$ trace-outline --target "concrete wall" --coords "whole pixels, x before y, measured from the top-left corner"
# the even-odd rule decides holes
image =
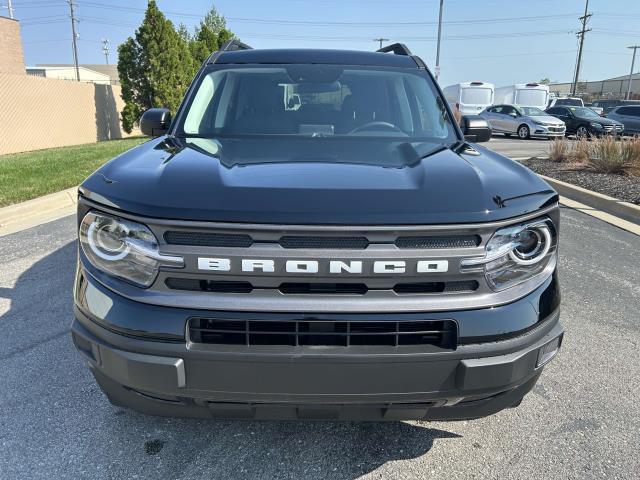
[[[128,136],[121,128],[119,113],[124,105],[120,97],[120,87],[113,85],[102,85],[21,75],[15,75],[0,73],[0,155],[10,153],[94,142],[105,140],[122,138]],[[140,134],[134,130],[133,134]]]
[[[24,59],[21,39],[19,22],[5,17],[0,17],[0,73],[20,74],[25,75],[25,70]]]

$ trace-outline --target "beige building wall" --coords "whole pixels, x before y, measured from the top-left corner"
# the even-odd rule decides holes
[[[25,71],[24,58],[21,39],[19,22],[15,20],[4,17],[0,17],[0,73],[7,73],[19,75],[24,75]]]
[[[0,73],[0,145],[0,155],[4,154],[122,138],[128,136],[122,129],[119,114],[124,105],[120,96],[120,87],[115,85],[101,85],[29,76]]]

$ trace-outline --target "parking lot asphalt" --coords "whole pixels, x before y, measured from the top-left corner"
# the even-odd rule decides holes
[[[511,158],[547,157],[549,145],[552,140],[544,139],[537,139],[521,140],[514,136],[510,137],[506,137],[503,135],[494,135],[489,142],[480,144],[495,151]]]
[[[72,314],[71,292],[76,256],[74,216],[0,238],[0,470],[0,478],[60,479],[75,478],[105,479],[142,478],[166,479],[231,478],[261,479],[448,478],[513,479],[638,478],[640,462],[636,447],[640,442],[640,290],[639,237],[578,212],[563,207],[561,237],[562,320],[567,331],[561,353],[544,371],[539,383],[518,408],[480,420],[449,423],[399,422],[382,424],[219,421],[155,418],[111,406],[99,390],[70,341],[69,330]]]

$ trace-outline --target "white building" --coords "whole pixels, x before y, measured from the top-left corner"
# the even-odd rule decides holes
[[[65,80],[76,80],[76,68],[72,65],[38,65],[34,67],[27,67],[26,71],[28,75]],[[115,83],[107,73],[97,71],[83,66],[79,66],[80,81],[85,82],[89,82],[99,84],[110,84]]]

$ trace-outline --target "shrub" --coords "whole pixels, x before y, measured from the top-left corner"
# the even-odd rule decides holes
[[[589,148],[590,152],[589,156],[588,165],[593,171],[601,173],[620,174],[626,173],[632,166],[625,152],[630,150],[623,146],[624,141],[618,141],[613,137],[604,137],[592,141]]]
[[[575,163],[582,164],[587,164],[591,155],[592,145],[589,140],[585,138],[582,138],[573,143],[573,148],[570,155],[570,160]]]
[[[630,139],[624,139],[621,143],[621,153],[623,157],[630,166],[629,168],[633,169],[636,172],[640,172],[640,137],[636,136]]]
[[[570,151],[570,145],[568,141],[564,137],[559,139],[554,139],[549,145],[549,160],[555,162],[562,162],[566,161],[569,157]]]

